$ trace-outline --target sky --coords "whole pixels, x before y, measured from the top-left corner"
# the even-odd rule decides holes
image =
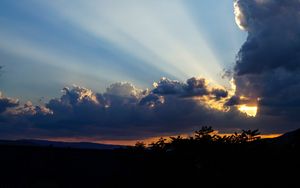
[[[236,55],[241,45],[245,41],[246,33],[239,30],[234,23],[233,4],[231,0],[220,1],[214,0],[199,1],[193,0],[184,1],[178,0],[167,2],[156,1],[118,0],[109,1],[101,0],[95,1],[69,0],[46,1],[28,0],[20,2],[3,0],[0,7],[0,45],[1,65],[5,67],[0,83],[1,89],[6,95],[19,98],[23,101],[30,100],[35,103],[41,99],[58,97],[62,88],[73,84],[86,86],[96,91],[103,91],[112,83],[119,81],[127,81],[143,88],[150,88],[153,82],[165,77],[182,81],[193,76],[202,76],[222,85],[228,86],[228,80],[222,79],[223,69],[233,67]]]
[[[103,1],[64,0],[50,1],[26,0],[21,2],[2,0],[0,4],[0,72],[0,139],[22,139],[27,138],[61,140],[89,141],[111,143],[125,143],[130,141],[145,140],[162,136],[187,135],[204,126],[211,126],[221,133],[231,133],[245,129],[258,129],[264,134],[279,134],[299,128],[300,97],[296,94],[300,91],[300,13],[300,0],[202,0],[175,0],[171,1],[121,0]]]

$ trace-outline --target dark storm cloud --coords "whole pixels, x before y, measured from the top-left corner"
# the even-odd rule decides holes
[[[164,97],[153,93],[151,93],[141,99],[139,103],[140,105],[155,106],[161,104],[165,103],[164,102]]]
[[[240,19],[239,23],[248,33],[247,41],[243,45],[238,53],[234,76],[237,88],[237,95],[248,97],[252,101],[258,100],[259,106],[259,116],[263,117],[272,116],[284,120],[286,129],[297,128],[295,122],[300,121],[298,113],[300,112],[300,95],[297,95],[300,91],[300,0],[240,0],[236,1],[241,13],[239,17]],[[235,99],[231,99],[229,103],[233,103]]]
[[[192,77],[185,82],[187,83],[183,83],[175,80],[171,80],[166,78],[162,78],[159,82],[154,84],[155,85],[155,89],[153,89],[153,93],[164,95],[172,94],[176,94],[181,96],[184,97],[199,96],[208,95],[210,94],[207,87],[207,81],[203,78],[198,78]]]
[[[255,106],[257,101],[252,102],[254,101],[253,100],[249,98],[246,98],[235,95],[232,96],[228,99],[227,100],[224,105],[225,106],[234,106],[238,105],[247,104],[253,106]]]
[[[176,80],[171,80],[166,78],[162,78],[159,82],[155,83],[154,82],[155,88],[152,93],[165,95],[172,94],[183,94],[185,92],[187,85],[184,83],[180,82]]]
[[[14,107],[18,106],[19,103],[18,100],[13,99],[9,98],[3,96],[1,92],[0,93],[0,113],[4,113],[2,112],[6,111],[7,108]]]
[[[216,100],[220,100],[222,98],[226,98],[228,95],[228,91],[227,91],[223,89],[213,89],[211,93],[215,96]]]
[[[230,97],[230,98],[225,104],[226,106],[230,106],[239,105],[240,103],[240,98],[237,96],[234,96]]]
[[[8,120],[0,125],[0,136],[3,138],[23,138],[25,133],[26,137],[40,138],[67,137],[87,137],[100,140],[107,139],[138,139],[156,136],[188,133],[203,126],[213,126],[218,129],[223,130],[242,128],[245,124],[241,126],[240,122],[249,119],[234,108],[230,111],[226,113],[208,107],[206,103],[207,99],[195,99],[190,96],[204,96],[203,92],[199,92],[199,90],[206,89],[205,96],[211,96],[211,100],[216,100],[227,95],[225,91],[214,89],[209,90],[204,79],[191,78],[185,83],[180,82],[164,78],[151,90],[145,90],[139,89],[129,83],[124,82],[112,84],[104,93],[96,93],[89,89],[83,87],[75,86],[71,88],[64,87],[62,96],[58,98],[52,99],[43,106],[34,106],[29,102],[23,105],[7,109],[3,116]]]
[[[238,75],[251,74],[257,74],[272,70],[279,68],[289,71],[298,71],[300,67],[299,60],[300,62],[300,38],[299,34],[300,28],[300,16],[299,12],[300,8],[300,4],[299,0],[255,0],[251,1],[247,0],[239,0],[238,2],[245,19],[243,26],[248,32],[248,36],[247,40],[243,45],[240,51],[238,60],[235,68]]]

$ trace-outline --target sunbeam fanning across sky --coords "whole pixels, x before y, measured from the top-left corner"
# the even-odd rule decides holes
[[[147,87],[158,78],[165,76],[173,79],[184,80],[193,76],[205,77],[212,83],[229,87],[228,80],[222,79],[223,69],[232,67],[235,55],[240,45],[245,39],[245,33],[239,32],[232,22],[233,16],[231,0],[215,3],[205,1],[201,3],[191,0],[187,1],[175,0],[171,2],[151,1],[138,1],[134,0],[124,1],[115,0],[111,1],[103,1],[93,0],[88,2],[79,0],[69,1],[40,1],[32,0],[16,3],[4,0],[0,15],[0,22],[3,28],[1,32],[1,53],[3,53],[3,64],[19,64],[18,57],[22,58],[24,62],[20,66],[47,63],[42,66],[51,70],[56,69],[60,80],[58,85],[53,79],[47,79],[52,88],[60,88],[64,85],[77,84],[85,85],[100,91],[112,82],[126,80],[134,83],[141,87]],[[3,84],[8,94],[15,96],[15,89],[9,88],[7,82]],[[36,95],[24,90],[26,98],[30,100],[30,95]],[[25,71],[19,73],[28,78],[32,77]],[[13,15],[8,9],[16,10],[19,14]],[[228,26],[220,18],[228,18]],[[15,82],[9,75],[5,75],[10,82]],[[46,93],[51,96],[57,96],[57,93]],[[198,10],[193,7],[194,3],[199,5]],[[42,88],[43,84],[35,83]],[[13,49],[12,46],[19,46]],[[225,46],[226,50],[220,47]],[[80,75],[80,79],[75,75]],[[26,79],[22,82],[30,81]],[[33,98],[41,97],[37,95]]]
[[[76,1],[67,7],[58,2],[54,2],[50,7],[54,7],[62,16],[82,29],[93,35],[101,40],[107,40],[116,46],[140,59],[145,63],[151,64],[165,72],[180,79],[186,78],[191,75],[202,75],[216,81],[220,81],[219,74],[223,70],[209,45],[190,18],[181,1],[165,2],[161,2],[157,7],[157,2],[153,1],[144,2],[140,1],[118,1],[118,4],[114,1],[89,1],[88,3],[80,1]],[[210,62],[210,66],[205,66],[206,62]],[[83,9],[89,11],[79,11]]]

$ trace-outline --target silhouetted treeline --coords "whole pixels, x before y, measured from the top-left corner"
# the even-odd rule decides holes
[[[211,127],[203,127],[192,136],[185,138],[178,136],[167,140],[162,138],[147,146],[140,141],[133,147],[123,148],[112,150],[101,150],[43,147],[0,145],[0,187],[10,188],[15,187],[25,188],[38,187],[46,188],[67,187],[86,187],[90,188],[97,187],[152,187],[236,187],[299,187],[299,178],[300,160],[299,150],[300,131],[274,139],[260,139],[258,130],[247,130],[227,136],[218,136]]]
[[[201,147],[207,147],[207,146],[211,147],[214,145],[242,145],[251,143],[252,145],[256,141],[260,140],[260,134],[258,129],[254,130],[244,130],[240,133],[235,132],[234,134],[230,135],[226,135],[222,136],[218,134],[210,127],[204,126],[199,130],[195,132],[194,136],[189,136],[191,137],[184,138],[180,136],[174,137],[170,137],[169,141],[164,138],[160,138],[158,141],[151,143],[147,148],[145,143],[141,142],[137,142],[133,149],[137,151],[148,150],[156,152],[170,151],[188,149],[194,150],[195,149],[204,149]]]

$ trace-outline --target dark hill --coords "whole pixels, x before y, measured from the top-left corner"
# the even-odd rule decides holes
[[[300,155],[298,146],[299,140],[299,130],[282,135],[277,138],[265,140],[259,140],[251,142],[231,143],[207,140],[207,137],[203,137],[204,141],[175,139],[171,149],[164,150],[157,146],[164,144],[156,144],[154,150],[142,148],[121,148],[117,149],[113,146],[104,146],[111,149],[103,149],[103,145],[88,143],[70,143],[52,142],[36,140],[0,141],[0,187],[16,188],[45,188],[86,187],[90,188],[105,187],[117,188],[122,187],[140,188],[155,187],[228,187],[300,187],[299,177],[300,161]]]
[[[269,143],[275,146],[276,147],[278,147],[283,148],[281,147],[288,148],[300,149],[300,129],[297,129],[297,130],[286,133],[280,136],[275,138],[269,139]]]
[[[38,140],[28,139],[24,139],[22,140],[9,141],[7,140],[0,140],[0,145],[9,145],[14,146],[12,145],[21,146],[32,146],[47,147],[66,148],[89,149],[99,149],[103,150],[110,149],[124,148],[125,146],[118,145],[102,144],[87,142],[64,142],[58,141]]]

